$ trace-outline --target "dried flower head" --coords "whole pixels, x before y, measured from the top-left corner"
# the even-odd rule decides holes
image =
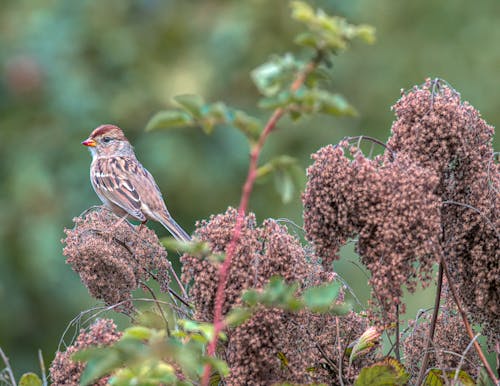
[[[297,314],[290,314],[277,308],[269,309],[261,307],[246,323],[227,331],[228,342],[221,348],[231,369],[231,375],[224,381],[229,385],[269,385],[279,382],[325,382],[336,385],[337,376],[330,371],[325,354],[338,361],[339,349],[335,342],[338,326],[342,348],[360,336],[367,326],[367,319],[354,313],[341,317],[317,314],[304,310]],[[287,232],[287,228],[272,220],[266,220],[261,227],[257,227],[254,214],[250,214],[245,217],[239,241],[234,253],[225,295],[224,312],[241,303],[241,295],[244,290],[252,288],[262,289],[273,275],[279,275],[289,282],[298,282],[302,288],[335,279],[335,275],[324,271],[314,256],[307,256],[299,241]],[[219,277],[219,263],[209,259],[202,259],[185,254],[181,259],[183,263],[183,282],[192,283],[189,293],[196,310],[195,318],[207,321],[213,320],[214,301]],[[197,224],[196,237],[209,243],[212,253],[226,252],[232,236],[237,217],[237,210],[230,208],[223,214],[219,214]],[[353,364],[352,380],[361,362]],[[323,354],[318,345],[324,345]]]
[[[494,160],[492,141],[494,129],[482,119],[479,112],[466,102],[462,102],[458,93],[440,80],[433,81],[427,80],[423,86],[415,88],[401,98],[394,107],[397,118],[392,127],[392,135],[387,145],[397,152],[405,154],[416,164],[435,171],[440,181],[436,191],[440,197],[442,230],[441,245],[453,277],[453,281],[470,316],[474,321],[483,325],[483,333],[489,336],[491,343],[498,340],[500,324],[500,167]]]
[[[462,360],[462,356],[470,342],[470,338],[463,326],[463,322],[457,308],[452,299],[445,285],[442,292],[442,304],[438,318],[434,338],[430,350],[428,368],[444,368],[448,370],[454,370],[459,366],[462,361],[461,369],[472,375],[477,375],[476,372],[480,368],[481,363],[473,347],[469,349]],[[402,341],[402,345],[404,352],[404,357],[406,367],[413,376],[417,375],[420,370],[421,362],[424,357],[430,324],[431,316],[429,313],[425,313],[415,320],[408,322],[411,329],[409,335]]]
[[[382,308],[385,320],[395,320],[396,306],[401,303],[402,287],[403,283],[412,292],[418,282],[428,282],[432,264],[435,260],[432,247],[438,243],[440,231],[439,200],[434,193],[438,180],[434,172],[415,165],[405,155],[399,155],[394,159],[390,157],[379,157],[374,160],[367,159],[357,149],[351,161],[344,153],[346,145],[342,146],[328,146],[319,150],[312,158],[316,161],[308,170],[308,183],[303,197],[305,229],[308,239],[312,241],[326,268],[332,270],[331,261],[338,258],[338,250],[350,238],[358,237],[356,248],[363,262],[371,272],[370,282],[377,302]]]
[[[124,221],[117,226],[118,218],[108,210],[101,209],[90,211],[84,215],[74,219],[75,228],[65,230],[67,237],[62,242],[66,244],[63,253],[67,258],[66,262],[71,265],[72,269],[79,274],[82,281],[88,289],[90,294],[97,299],[102,299],[109,305],[125,302],[123,306],[129,310],[132,306],[131,302],[127,302],[131,297],[130,292],[138,288],[142,282],[152,277],[159,281],[162,291],[167,291],[169,281],[168,270],[171,264],[167,259],[167,254],[153,231],[143,226],[135,227]],[[157,274],[152,274],[155,269]]]
[[[337,316],[329,314],[319,314],[304,310],[298,313],[288,316],[285,332],[285,336],[280,347],[288,361],[287,372],[284,373],[289,381],[305,384],[318,384],[339,385],[343,384],[339,381],[339,362],[342,362],[342,372],[344,384],[353,383],[362,368],[367,365],[373,363],[375,352],[361,356],[349,365],[349,356],[346,351],[350,344],[357,340],[368,327],[368,319],[363,315],[353,312],[343,316]]]
[[[240,238],[234,252],[225,294],[225,303],[222,311],[226,313],[232,306],[241,304],[240,296],[244,290],[252,288],[263,288],[273,275],[279,275],[285,278],[288,282],[299,281],[306,276],[307,266],[304,252],[299,242],[292,236],[287,233],[287,229],[273,220],[266,220],[262,227],[257,227],[254,214],[250,213],[244,220]],[[183,264],[182,272],[182,280],[186,283],[192,282],[189,294],[195,305],[196,312],[195,317],[200,320],[209,321],[213,320],[213,313],[214,303],[219,277],[219,263],[209,260],[187,255],[180,257]],[[232,236],[237,217],[237,211],[230,207],[225,213],[213,216],[207,221],[202,221],[197,224],[196,237],[203,241],[208,242],[213,253],[225,253]]]
[[[97,319],[90,327],[87,332],[82,329],[75,342],[70,346],[64,352],[58,351],[50,367],[50,374],[53,385],[64,386],[78,386],[80,383],[80,377],[85,368],[85,364],[79,362],[75,362],[71,360],[72,355],[80,350],[95,346],[101,347],[110,345],[119,340],[122,334],[116,330],[116,326],[112,319]],[[94,382],[94,385],[107,385],[108,377],[104,377]]]

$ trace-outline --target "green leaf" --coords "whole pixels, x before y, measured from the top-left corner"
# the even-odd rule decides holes
[[[177,240],[172,237],[166,237],[161,239],[161,243],[167,250],[174,251],[180,253],[186,253],[192,256],[202,258],[209,256],[211,252],[211,250],[208,243],[206,242],[194,239],[188,242],[182,241]]]
[[[405,370],[403,366],[396,360],[392,358],[387,358],[386,360],[377,363],[371,366],[363,368],[360,373],[353,386],[393,386],[406,385],[410,377],[410,376]]]
[[[300,34],[293,40],[296,44],[308,47],[312,47],[314,48],[318,46],[319,44],[318,39],[316,35],[310,32],[304,32]]]
[[[309,30],[301,34],[294,40],[297,44],[317,49],[323,51],[327,49],[334,53],[346,48],[349,42],[355,38],[359,38],[367,43],[373,43],[375,39],[375,31],[373,27],[366,25],[355,25],[347,23],[345,19],[335,16],[330,16],[320,9],[316,11],[307,3],[300,1],[294,1],[291,3],[292,11],[292,18],[304,24]]]
[[[282,170],[275,173],[275,187],[280,196],[283,203],[286,204],[292,200],[295,189],[293,180],[291,174],[284,170]]]
[[[338,296],[341,284],[337,281],[335,281],[330,283],[319,286],[307,288],[303,294],[303,300],[306,306],[314,312],[324,312],[328,310],[334,303]]]
[[[254,69],[251,73],[252,80],[261,94],[267,97],[272,97],[278,95],[280,92],[288,90],[294,79],[297,73],[304,65],[303,61],[297,60],[292,54],[288,53],[282,56],[274,56],[267,62]]]
[[[298,289],[298,284],[294,283],[290,285],[286,284],[283,278],[274,275],[270,280],[266,287],[259,291],[253,290],[248,290],[243,293],[242,298],[245,303],[251,307],[260,304],[269,307],[278,307],[290,311],[296,311],[302,307],[302,303],[295,295]]]
[[[228,366],[226,362],[220,359],[219,359],[212,357],[205,357],[203,358],[205,362],[210,364],[214,370],[218,372],[222,377],[225,377],[229,375],[230,371]]]
[[[321,106],[319,112],[335,116],[356,116],[357,114],[356,110],[348,103],[344,97],[339,94],[332,94],[327,92],[323,92],[319,94],[319,101],[321,102]]]
[[[336,315],[340,316],[348,314],[353,308],[353,304],[348,302],[344,302],[346,303],[338,303],[334,304],[327,310],[329,314]]]
[[[289,285],[286,284],[283,278],[276,276],[272,276],[268,284],[261,295],[261,301],[264,305],[271,306],[277,306],[286,309],[294,310],[300,308],[300,302],[295,298],[295,294],[298,288],[298,284],[296,283]]]
[[[94,357],[88,361],[82,374],[80,378],[80,385],[83,386],[90,385],[96,380],[110,373],[117,368],[123,363],[118,352],[113,350],[107,350],[102,352],[102,355]]]
[[[148,328],[153,330],[162,330],[168,327],[166,324],[165,319],[158,311],[155,305],[149,310],[140,311],[137,316],[135,320],[136,325],[144,328]],[[163,305],[164,312],[166,315],[168,324],[174,325],[175,321],[172,314],[173,314],[172,310],[166,305]]]
[[[289,90],[284,90],[275,95],[264,98],[258,101],[258,108],[273,110],[278,108],[283,107],[283,108],[289,106],[293,101],[292,94]]]
[[[157,113],[150,119],[146,126],[145,130],[150,131],[158,129],[167,129],[177,127],[191,127],[195,124],[191,116],[187,113],[183,111],[177,110],[165,110]]]
[[[259,293],[255,290],[248,290],[244,292],[242,296],[242,300],[247,304],[252,307],[256,305],[257,305],[258,302],[260,298]]]
[[[135,326],[128,328],[124,331],[123,336],[124,339],[130,339],[147,340],[151,338],[152,333],[151,329],[146,327],[140,326]]]
[[[236,307],[232,309],[231,309],[225,318],[225,322],[228,326],[232,327],[236,327],[242,324],[248,320],[252,315],[253,313],[252,309],[251,309],[247,307]]]
[[[453,380],[455,377],[455,371],[447,371],[443,373],[443,371],[439,369],[431,369],[427,375],[425,379],[423,384],[426,386],[442,386],[446,384],[445,377],[449,380]],[[471,376],[463,370],[459,372],[458,379],[458,383],[454,384],[457,386],[473,386],[476,384]]]
[[[479,374],[476,381],[476,386],[495,386],[489,377],[487,372],[484,367],[481,367]]]
[[[18,386],[42,386],[42,381],[38,375],[34,373],[30,372],[22,375],[21,379],[19,381]]]
[[[256,142],[260,136],[262,129],[262,123],[256,118],[251,116],[240,110],[236,110],[233,117],[232,124],[237,128],[252,142]]]
[[[173,99],[194,117],[197,118],[201,118],[203,114],[201,113],[205,103],[202,97],[198,95],[184,94],[180,95],[174,97]]]

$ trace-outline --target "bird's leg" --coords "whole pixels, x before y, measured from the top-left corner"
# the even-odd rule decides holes
[[[128,215],[128,213],[122,217],[113,225],[109,231],[110,233],[114,233],[117,228],[127,219]]]
[[[142,227],[145,226],[146,222],[147,224],[148,219],[147,219],[143,221],[142,221],[139,226],[139,231],[142,230]]]

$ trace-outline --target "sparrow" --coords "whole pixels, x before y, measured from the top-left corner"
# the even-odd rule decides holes
[[[151,174],[142,165],[137,159],[132,146],[120,128],[106,123],[96,128],[82,144],[88,147],[92,156],[92,162],[90,168],[90,178],[93,188],[103,204],[117,215],[125,218],[138,220],[143,224],[150,220],[161,223],[172,235],[176,239],[180,241],[187,241],[191,240],[190,236],[175,222],[168,211],[160,190]]]

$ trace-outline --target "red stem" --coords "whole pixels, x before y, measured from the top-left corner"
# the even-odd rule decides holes
[[[209,342],[206,353],[210,356],[214,356],[217,347],[218,337],[224,326],[222,311],[225,298],[225,289],[227,284],[229,271],[236,246],[240,238],[245,216],[247,210],[250,197],[257,174],[258,161],[263,147],[268,136],[275,128],[277,123],[286,111],[284,108],[278,108],[273,113],[266,124],[257,142],[251,149],[249,168],[246,180],[243,189],[238,211],[238,215],[231,240],[227,249],[225,259],[220,268],[219,273],[219,280],[216,294],[214,310],[214,338]],[[316,57],[304,67],[302,71],[298,73],[296,78],[290,88],[292,92],[297,91],[304,83],[309,73],[313,71],[322,59],[322,54],[318,53]],[[211,368],[210,364],[206,364],[200,385],[207,386],[209,383]]]

